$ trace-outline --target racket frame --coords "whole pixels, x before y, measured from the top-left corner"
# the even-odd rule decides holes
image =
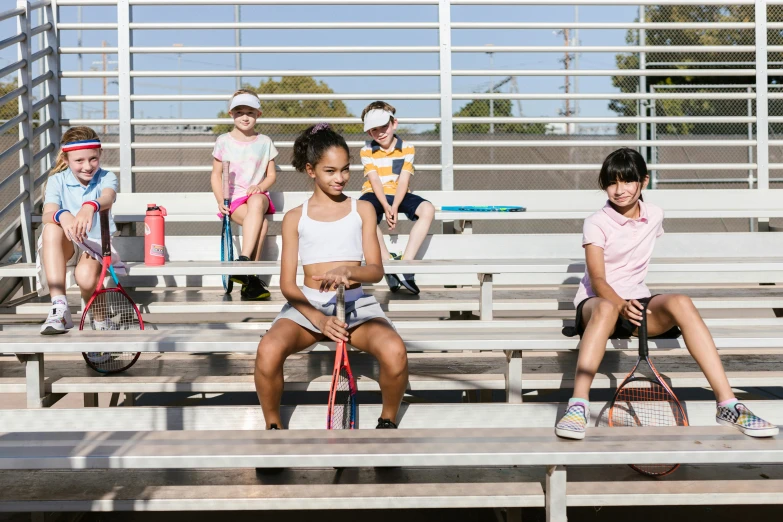
[[[233,261],[233,242],[230,215],[224,213],[222,218],[221,245],[221,261]],[[221,173],[223,203],[226,208],[230,208],[230,161],[222,161],[222,175]],[[229,274],[222,274],[222,281],[225,293],[230,294],[233,289],[233,282]]]
[[[357,403],[356,398],[357,390],[354,377],[349,363],[347,345],[345,341],[340,341],[336,343],[336,350],[335,361],[329,395],[327,411],[327,429],[335,429],[332,422],[334,407],[339,385],[339,379],[341,371],[344,367],[348,376],[349,386],[349,405],[350,425],[349,429],[357,429],[356,416]],[[345,288],[342,284],[338,286],[336,297],[336,315],[337,319],[344,323],[345,321]]]
[[[495,206],[484,206],[462,205],[455,206],[443,206],[438,210],[448,212],[525,212],[527,208],[520,206],[507,206],[503,205]]]
[[[647,311],[649,302],[643,303],[642,318],[638,331],[639,352],[635,365],[618,387],[608,408],[608,423],[609,427],[615,427],[613,418],[615,405],[624,387],[633,382],[650,382],[661,386],[672,399],[671,403],[678,409],[684,426],[688,426],[688,419],[685,411],[676,395],[657,370],[650,359],[649,354],[647,319]],[[656,473],[636,465],[628,464],[631,468],[643,475],[658,477],[669,475],[678,469],[681,464],[673,464],[671,468]],[[650,369],[653,377],[639,376],[634,376],[643,360]]]
[[[139,322],[140,330],[144,330],[143,318],[136,304],[121,285],[112,265],[112,259],[111,238],[109,224],[109,209],[99,211],[99,218],[101,230],[101,241],[102,269],[95,290],[85,306],[80,322],[79,329],[84,330],[85,323],[88,319],[88,314],[97,298],[102,294],[116,292],[122,294],[131,304]],[[124,366],[108,370],[97,366],[90,358],[88,354],[93,352],[82,352],[84,360],[91,368],[100,373],[118,373],[124,371],[133,366],[140,356],[140,352],[135,352],[134,356]],[[108,272],[116,287],[114,288],[104,288],[104,281]],[[128,352],[105,352],[113,355],[126,353]]]

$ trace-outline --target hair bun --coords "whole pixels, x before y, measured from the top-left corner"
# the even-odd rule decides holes
[[[319,132],[323,130],[331,129],[331,127],[329,123],[323,122],[317,124],[313,126],[310,132],[311,135],[317,134]]]

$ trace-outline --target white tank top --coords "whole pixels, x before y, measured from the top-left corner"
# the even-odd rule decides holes
[[[301,216],[298,224],[299,242],[299,257],[303,266],[318,263],[338,261],[362,261],[363,257],[362,232],[362,220],[357,211],[357,201],[351,197],[351,210],[349,214],[339,220],[331,222],[324,222],[311,219],[308,215],[308,200],[303,203]]]

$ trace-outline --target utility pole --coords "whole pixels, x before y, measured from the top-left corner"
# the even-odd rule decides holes
[[[580,45],[579,36],[579,30],[578,28],[574,30],[573,46],[574,45],[578,47]],[[574,64],[574,69],[579,70],[579,54],[578,50],[573,54]],[[577,74],[574,78],[574,94],[578,94],[579,90],[579,77]],[[578,99],[574,99],[574,114],[577,118],[579,115],[579,103]],[[579,24],[579,6],[575,5],[574,10],[575,8],[574,15],[575,23]],[[577,122],[574,125],[574,133],[579,135],[579,128]]]
[[[490,98],[489,103],[489,117],[494,119],[494,99]],[[489,51],[485,54],[489,54],[490,69],[494,71],[494,52]],[[494,135],[494,122],[490,120],[489,127],[489,133]],[[494,94],[494,84],[491,82],[489,94]],[[485,44],[485,48],[486,47],[492,48],[493,44]]]
[[[241,31],[238,27],[235,30],[235,46],[239,49],[241,46]],[[242,70],[241,56],[241,52],[237,52],[235,56],[235,62],[238,73]],[[241,19],[241,7],[237,4],[235,7],[235,23],[240,23]],[[241,89],[242,79],[239,74],[236,79],[236,88],[237,90]]]
[[[567,119],[571,116],[570,103],[568,96],[570,92],[570,78],[568,74],[569,68],[570,70],[571,55],[569,51],[570,43],[570,33],[569,29],[564,29],[563,32],[565,40],[565,53],[563,61],[565,70],[566,72],[564,88],[565,96],[565,108],[564,115]],[[565,130],[567,135],[571,135],[570,128],[571,124],[566,121]]]

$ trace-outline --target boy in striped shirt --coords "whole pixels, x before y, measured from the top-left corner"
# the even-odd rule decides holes
[[[389,254],[379,227],[377,229],[382,257],[392,259],[414,259],[429,230],[435,211],[434,206],[428,201],[410,192],[409,185],[414,172],[413,166],[415,151],[413,146],[405,143],[395,133],[399,122],[394,116],[396,109],[384,101],[377,101],[368,105],[362,112],[364,129],[372,139],[361,150],[361,159],[364,169],[364,175],[367,179],[363,185],[360,199],[372,203],[376,210],[378,224],[384,215],[390,230],[394,230],[397,224],[398,213],[402,212],[410,220],[414,222],[405,251],[401,256]],[[397,292],[401,285],[416,296],[420,291],[416,284],[414,274],[403,274],[402,278],[392,274],[386,274],[386,280],[392,292]]]

